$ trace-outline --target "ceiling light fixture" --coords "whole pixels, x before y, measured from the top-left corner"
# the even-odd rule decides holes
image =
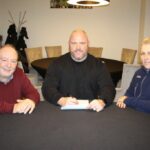
[[[68,0],[67,3],[72,5],[85,6],[101,6],[108,5],[110,2],[110,0]]]

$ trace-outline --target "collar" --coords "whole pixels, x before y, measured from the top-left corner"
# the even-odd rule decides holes
[[[4,80],[0,78],[0,82],[5,84],[5,85],[13,79],[13,75],[12,75],[9,77],[5,80]]]
[[[87,55],[83,58],[79,60],[75,59],[71,54],[71,58],[76,62],[83,62],[85,59],[86,61]]]

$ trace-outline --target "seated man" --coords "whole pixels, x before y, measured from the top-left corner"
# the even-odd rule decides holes
[[[102,110],[107,105],[111,104],[114,98],[115,94],[115,89],[109,73],[104,63],[103,63],[98,59],[88,53],[88,47],[89,43],[87,35],[85,31],[81,30],[76,30],[72,32],[69,41],[69,48],[70,52],[65,54],[57,59],[49,66],[45,80],[42,87],[42,91],[44,96],[46,100],[52,103],[57,105],[64,106],[68,104],[76,105],[78,103],[78,99],[87,99],[91,101],[88,108],[98,112]]]
[[[0,48],[0,113],[22,113],[26,114],[27,113],[31,114],[33,111],[35,107],[35,106],[39,101],[40,97],[37,91],[33,86],[22,70],[23,69],[18,68],[17,66],[18,58],[18,54],[14,47],[12,45],[8,45],[8,44]]]
[[[125,95],[119,98],[116,105],[121,108],[131,107],[132,108],[136,109],[136,110],[150,113],[150,38],[145,38],[143,41],[141,49],[141,55],[142,67],[138,70],[135,73],[129,87],[126,92]]]

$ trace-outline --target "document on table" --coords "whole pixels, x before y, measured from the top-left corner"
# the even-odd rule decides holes
[[[88,109],[89,101],[90,100],[78,100],[78,104],[73,105],[73,104],[68,105],[64,106],[61,107],[61,110],[73,110],[77,109],[75,110],[84,109]]]

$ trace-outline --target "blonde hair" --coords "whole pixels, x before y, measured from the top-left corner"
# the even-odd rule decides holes
[[[142,47],[143,45],[150,44],[150,37],[145,37],[147,38],[144,38],[141,44],[139,52],[140,52],[141,55]]]
[[[146,37],[145,39],[144,37],[144,41],[143,39],[142,45],[145,44],[150,44],[150,37]]]

